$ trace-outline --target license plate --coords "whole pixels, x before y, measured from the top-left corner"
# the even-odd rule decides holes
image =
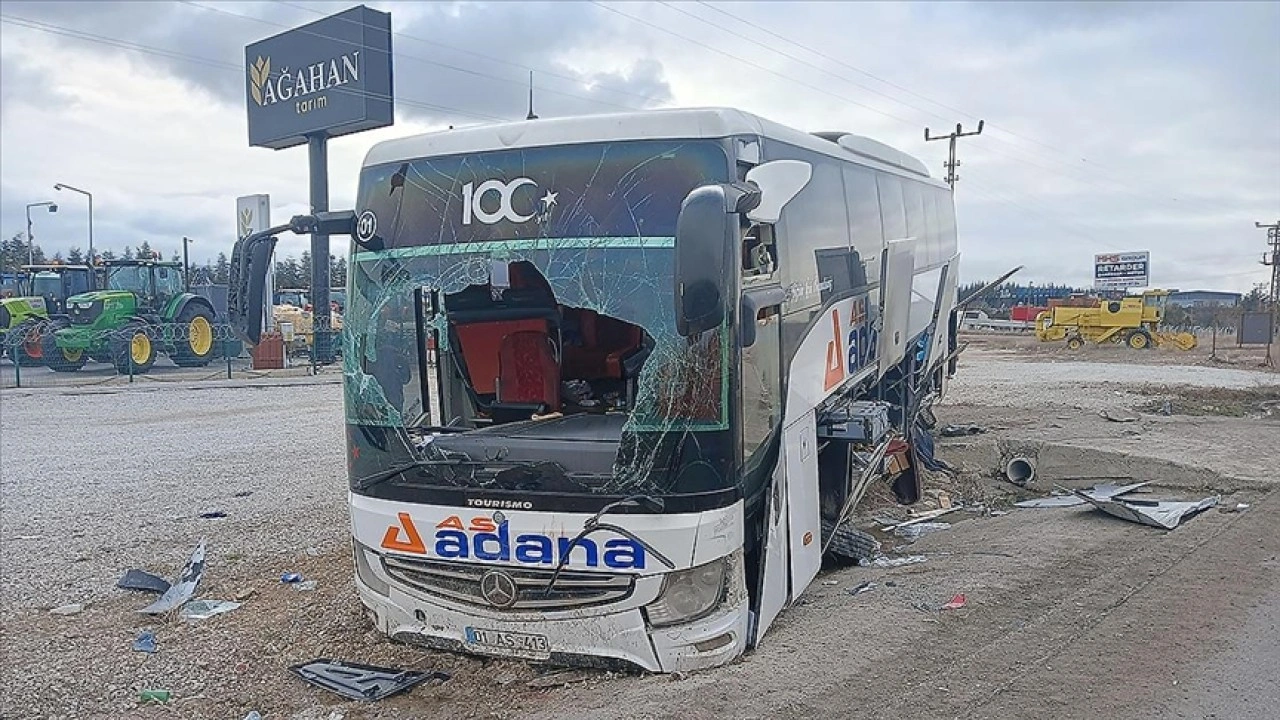
[[[550,658],[550,646],[546,636],[534,634],[468,627],[465,630],[467,644],[471,650],[488,654],[541,660]]]

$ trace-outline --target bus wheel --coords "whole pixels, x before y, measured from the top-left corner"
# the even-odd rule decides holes
[[[873,536],[854,527],[852,522],[848,521],[835,528],[828,520],[822,520],[822,528],[824,537],[830,537],[830,543],[827,552],[834,557],[844,562],[855,563],[864,560],[870,560],[878,555],[880,548],[880,542]]]

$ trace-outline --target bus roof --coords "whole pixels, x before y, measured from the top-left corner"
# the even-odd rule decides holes
[[[433,132],[380,142],[369,150],[362,166],[367,167],[421,158],[570,144],[646,139],[717,139],[741,135],[752,135],[775,139],[844,160],[850,160],[882,169],[929,178],[926,166],[912,156],[871,139],[847,133],[823,133],[821,137],[779,124],[739,110],[728,108],[681,108],[515,121]]]

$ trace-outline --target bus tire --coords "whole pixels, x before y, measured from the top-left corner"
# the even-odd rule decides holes
[[[847,521],[834,529],[829,521],[822,520],[823,536],[831,538],[827,550],[828,554],[841,561],[852,563],[857,563],[864,560],[870,560],[879,554],[880,542],[873,536],[863,531],[856,529],[851,522]]]

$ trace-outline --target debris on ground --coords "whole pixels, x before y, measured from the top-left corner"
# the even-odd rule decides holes
[[[893,568],[925,562],[926,558],[920,555],[916,555],[896,557],[892,558],[884,555],[881,555],[871,559],[865,559],[859,562],[859,566],[869,566],[879,568]]]
[[[53,608],[49,611],[51,614],[67,616],[79,614],[85,609],[82,603],[74,603]]]
[[[821,582],[823,586],[835,586],[839,584],[839,580],[825,580]]]
[[[221,600],[196,600],[185,604],[180,612],[180,617],[186,620],[203,620],[224,613],[232,611],[240,607],[240,603]]]
[[[150,614],[158,614],[170,611],[179,607],[192,597],[199,583],[203,573],[205,562],[205,540],[202,539],[185,566],[176,583],[170,586],[159,599],[138,612]]]
[[[307,682],[352,700],[375,701],[404,691],[428,679],[450,680],[451,676],[447,673],[436,671],[427,672],[411,671],[320,658],[309,662],[291,666],[289,669]]]
[[[952,599],[941,607],[941,610],[954,610],[964,608],[968,602],[965,594],[960,593],[955,595],[954,595]]]
[[[897,528],[916,524],[926,522],[950,513],[965,508],[957,504],[951,507],[941,508],[921,513],[908,520],[891,524],[881,527],[881,532],[894,532]]]
[[[921,536],[932,532],[949,529],[952,524],[944,522],[922,522],[917,524],[907,525],[900,525],[894,529],[894,535],[912,541],[916,540]]]
[[[1137,523],[1168,530],[1173,530],[1184,520],[1216,505],[1220,500],[1220,496],[1212,496],[1197,502],[1192,501],[1142,500],[1130,498],[1098,499],[1080,492],[1075,493],[1098,509],[1116,517]]]
[[[947,425],[941,429],[939,434],[943,437],[958,437],[981,434],[987,432],[987,428],[977,425]]]
[[[244,720],[262,720],[262,717],[259,712],[255,710],[250,712],[249,714],[245,716]]]
[[[132,650],[152,654],[158,651],[157,639],[154,633],[150,631],[142,631],[132,644]]]
[[[1087,504],[1087,501],[1070,490],[1061,489],[1053,495],[1014,503],[1015,507],[1026,508],[1070,507]],[[1144,482],[1120,486],[1109,484],[1099,484],[1080,492],[1099,500],[1108,500],[1130,493],[1150,483]]]
[[[295,572],[281,574],[280,582],[288,584],[302,582],[302,575]]]
[[[213,511],[204,512],[199,514],[199,518],[204,519],[215,519],[228,517],[228,514],[222,511],[215,510]]]
[[[855,596],[863,593],[868,592],[876,587],[876,583],[869,581],[865,581],[860,584],[848,590],[848,593]]]
[[[254,588],[246,588],[235,593],[233,597],[234,601],[242,602],[247,600],[257,593]]]
[[[1121,410],[1108,408],[1099,411],[1099,415],[1108,421],[1120,423],[1126,423],[1135,422],[1141,419],[1139,415]]]
[[[172,697],[171,691],[166,690],[144,689],[139,692],[139,702],[168,702]]]
[[[239,498],[246,497],[252,495],[253,491],[249,490],[240,491],[233,494],[233,497]]]
[[[297,591],[310,591],[315,590],[318,584],[316,580],[309,580],[295,583],[291,585]]]
[[[575,669],[550,673],[536,677],[526,683],[527,687],[541,689],[565,686],[590,679],[595,673],[589,670]]]
[[[1240,502],[1233,506],[1224,506],[1219,508],[1219,511],[1223,513],[1235,513],[1242,512],[1250,508],[1251,504]]]
[[[119,588],[159,594],[165,593],[171,586],[168,581],[150,573],[137,569],[129,569],[116,584]]]

